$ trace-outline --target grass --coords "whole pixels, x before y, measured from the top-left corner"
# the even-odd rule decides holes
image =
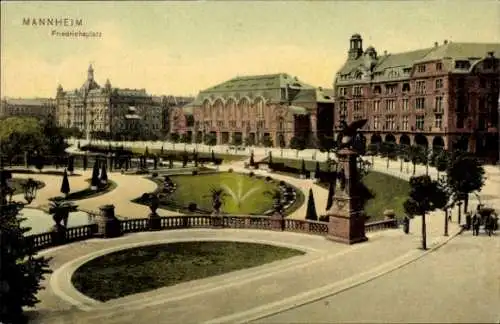
[[[373,196],[366,204],[364,209],[369,218],[370,222],[384,219],[384,211],[388,209],[394,210],[397,218],[402,218],[404,215],[403,203],[408,197],[410,186],[407,181],[382,173],[374,171],[370,171],[362,180],[363,183]],[[328,190],[328,183],[320,183],[318,184]]]
[[[10,186],[14,189],[14,195],[21,194],[25,193],[24,192],[24,188],[23,187],[25,183],[26,183],[28,179],[20,178],[13,178],[8,181]],[[38,190],[43,189],[41,188],[45,187],[45,183],[41,181],[37,180],[34,180],[37,182],[37,186]]]
[[[189,281],[220,275],[233,271],[254,267],[268,263],[304,254],[304,252],[286,248],[268,245],[238,242],[208,241],[206,242],[181,242],[148,246],[124,250],[105,255],[90,261],[76,270],[72,277],[72,284],[82,293],[96,300],[103,301],[174,285]]]
[[[92,198],[102,195],[103,195],[113,190],[118,186],[115,182],[108,179],[108,180],[105,186],[101,188],[98,188],[98,190],[92,190],[90,186],[88,188],[78,191],[69,193],[65,200],[80,200]],[[90,185],[91,180],[92,179],[88,179],[86,180]]]
[[[218,172],[220,173],[203,174],[195,176],[189,175],[170,176],[171,180],[177,185],[176,190],[168,197],[166,202],[178,206],[187,206],[193,202],[197,204],[198,209],[210,212],[212,209],[212,203],[210,192],[211,188],[221,188],[225,190],[226,194],[222,208],[223,213],[242,214],[262,214],[272,208],[273,201],[271,197],[263,193],[279,188],[277,182],[268,183],[264,179],[242,174],[226,172]],[[235,194],[236,200],[231,194]]]
[[[365,207],[365,211],[367,215],[371,216],[370,221],[380,220],[384,218],[383,214],[385,210],[390,209],[394,210],[397,218],[401,218],[405,215],[403,205],[404,201],[408,198],[410,187],[408,181],[378,172],[371,171],[363,178],[363,182],[375,197],[368,201]]]

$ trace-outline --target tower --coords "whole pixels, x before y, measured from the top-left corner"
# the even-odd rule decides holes
[[[88,78],[86,78],[90,81],[93,81],[94,79],[94,70],[92,66],[92,64],[90,64],[88,70]]]
[[[360,35],[358,34],[353,34],[350,40],[350,46],[348,54],[348,59],[350,60],[354,60],[358,58],[363,54],[362,43],[362,39]]]

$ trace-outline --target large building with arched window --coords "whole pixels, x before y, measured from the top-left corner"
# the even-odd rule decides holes
[[[245,144],[264,144],[281,147],[287,147],[294,136],[310,144],[320,135],[333,136],[333,95],[331,91],[313,87],[302,82],[297,78],[284,73],[279,74],[237,77],[200,92],[193,102],[185,106],[170,110],[170,132],[185,136],[188,142],[202,142],[208,133],[216,138],[216,144],[232,144],[236,145]]]
[[[342,120],[351,121],[367,118],[368,122],[362,131],[368,142],[391,141],[408,145],[418,144],[423,146],[467,150],[491,161],[498,160],[499,138],[499,118],[498,105],[500,77],[500,44],[474,43],[457,43],[445,41],[428,48],[393,54],[385,52],[381,55],[371,46],[363,50],[362,37],[356,34],[351,37],[347,60],[341,69],[337,72],[334,84],[336,105],[335,118],[335,126]]]

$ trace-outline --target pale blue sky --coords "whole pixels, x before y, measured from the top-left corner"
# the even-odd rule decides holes
[[[65,89],[76,89],[85,81],[88,64],[94,63],[96,81],[103,85],[107,77],[115,87],[144,88],[152,94],[194,95],[201,90],[238,75],[243,75],[287,72],[315,86],[331,87],[334,75],[344,62],[351,34],[359,33],[363,36],[364,46],[373,45],[379,53],[406,51],[431,46],[446,39],[456,42],[500,42],[500,3],[496,1],[345,1],[195,2],[1,2],[1,96],[54,96],[57,85],[61,83]],[[83,27],[22,26],[22,18],[64,17],[83,19]],[[74,30],[102,32],[102,37],[93,39],[58,37],[50,35],[53,29],[60,31]]]

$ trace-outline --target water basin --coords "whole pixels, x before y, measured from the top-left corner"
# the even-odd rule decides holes
[[[29,235],[42,233],[50,231],[53,226],[54,226],[54,222],[51,215],[43,211],[38,209],[28,208],[23,208],[19,214],[19,217],[26,218],[26,220],[21,223],[21,227],[31,227],[31,230],[25,233],[25,235]],[[71,227],[86,225],[94,223],[93,217],[84,212],[80,211],[71,212],[68,218],[68,228]]]

